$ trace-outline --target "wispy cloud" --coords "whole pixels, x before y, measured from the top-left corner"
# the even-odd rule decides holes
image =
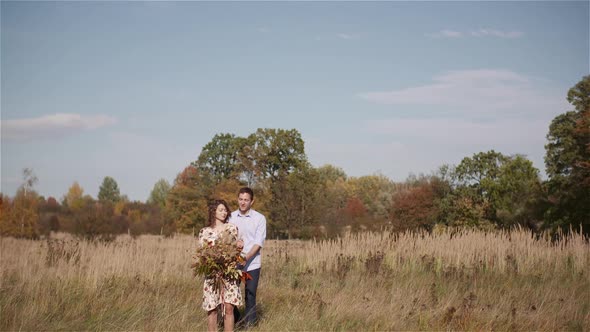
[[[2,130],[2,139],[13,141],[23,142],[32,141],[37,139],[56,138],[64,137],[79,132],[96,129],[102,127],[114,124],[118,121],[116,118],[106,115],[102,115],[84,116],[79,114],[69,113],[59,113],[55,114],[34,118],[14,119],[10,120],[3,120],[1,124]]]
[[[562,94],[562,89],[546,85],[547,81],[503,69],[481,69],[477,70],[450,71],[434,77],[429,84],[390,91],[368,92],[359,95],[369,102],[387,105],[395,105],[394,110],[403,109],[404,106],[413,106],[411,115],[393,113],[389,117],[365,121],[363,128],[364,132],[378,134],[386,139],[400,141],[410,151],[428,151],[437,155],[438,160],[457,161],[461,158],[480,151],[495,150],[507,154],[521,153],[527,155],[539,170],[543,169],[544,145],[549,124],[552,118],[565,111],[570,107]],[[420,158],[419,153],[410,158]],[[431,151],[433,145],[437,147],[436,151]],[[424,166],[416,164],[417,170]]]
[[[262,33],[266,33],[270,32],[270,29],[268,27],[262,26],[261,27],[257,27],[256,30],[257,32]]]
[[[337,36],[338,38],[347,40],[354,39],[358,39],[360,35],[356,34],[342,33],[338,33]]]
[[[365,123],[366,130],[370,132],[392,135],[417,144],[435,144],[441,146],[452,146],[456,148],[474,146],[496,146],[507,147],[512,145],[521,146],[537,145],[542,146],[544,141],[544,133],[548,125],[545,120],[516,119],[507,119],[503,118],[490,121],[480,121],[469,119],[435,117],[437,118],[394,118],[369,121]]]
[[[373,103],[388,105],[434,105],[431,111],[450,112],[457,114],[492,115],[502,114],[514,116],[534,112],[538,115],[541,109],[549,110],[565,106],[561,98],[557,98],[553,95],[549,95],[534,84],[533,80],[523,75],[508,70],[498,69],[481,69],[475,70],[450,71],[438,76],[433,77],[433,82],[422,86],[410,87],[398,90],[366,92],[358,94],[362,98]]]
[[[424,34],[428,37],[435,38],[458,38],[463,37],[463,33],[462,32],[451,30],[446,29],[433,33],[428,33]]]
[[[519,38],[524,36],[524,33],[520,31],[508,31],[508,32],[492,29],[480,29],[475,31],[471,31],[471,36],[478,37],[487,37],[487,36],[503,38]]]
[[[509,39],[520,38],[524,36],[524,32],[520,31],[505,31],[494,29],[482,29],[472,30],[468,32],[465,32],[448,29],[444,29],[437,32],[431,33],[425,33],[425,36],[432,38],[452,38],[475,37],[486,37],[507,38]]]

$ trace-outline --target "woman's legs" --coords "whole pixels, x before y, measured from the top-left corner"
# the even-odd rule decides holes
[[[224,331],[228,332],[234,330],[234,322],[235,324],[234,315],[234,307],[233,305],[229,303],[225,303],[224,306],[225,313],[224,322]]]
[[[207,317],[208,327],[208,331],[211,332],[216,332],[217,330],[217,309],[213,309],[213,310],[208,311]]]

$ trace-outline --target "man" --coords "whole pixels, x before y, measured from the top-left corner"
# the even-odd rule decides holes
[[[261,267],[261,258],[260,251],[263,246],[266,235],[266,220],[265,216],[251,208],[254,201],[254,194],[251,188],[246,187],[239,189],[238,198],[239,209],[233,212],[229,222],[237,226],[239,235],[244,241],[244,245],[243,252],[246,253],[246,262],[243,270],[247,272],[251,275],[252,279],[246,280],[245,293],[245,313],[244,322],[246,326],[252,326],[256,321],[256,295]]]

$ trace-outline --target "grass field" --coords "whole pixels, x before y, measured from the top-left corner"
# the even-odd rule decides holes
[[[259,287],[260,323],[254,330],[343,330],[360,331],[383,330],[561,330],[590,331],[590,247],[580,235],[572,235],[553,243],[542,237],[537,240],[528,232],[490,233],[466,231],[460,233],[418,234],[360,233],[333,240],[311,241],[267,241],[263,250],[263,268]],[[206,329],[206,313],[200,308],[202,279],[193,277],[189,267],[196,240],[188,235],[169,238],[143,236],[134,239],[123,235],[110,244],[79,241],[64,234],[57,234],[48,242],[0,238],[0,330],[155,330],[182,331]]]

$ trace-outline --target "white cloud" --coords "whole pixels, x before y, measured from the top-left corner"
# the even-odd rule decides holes
[[[446,29],[433,33],[429,33],[425,34],[426,36],[434,38],[458,38],[463,37],[463,33],[462,32],[451,30]]]
[[[329,140],[316,138],[306,138],[306,150],[310,160],[316,167],[328,163],[343,168],[348,175],[355,176],[369,175],[373,172],[380,172],[395,181],[402,181],[410,174],[429,174],[445,164],[457,164],[464,158],[479,152],[488,151],[493,149],[506,155],[523,154],[543,173],[544,167],[543,159],[545,138],[548,128],[548,122],[541,120],[531,120],[521,119],[515,120],[503,119],[485,122],[456,118],[389,118],[377,120],[369,120],[359,124],[359,136],[369,138],[363,142],[351,143],[345,138],[333,137]]]
[[[478,29],[480,30],[471,31],[471,36],[478,37],[485,37],[489,36],[503,38],[519,38],[525,35],[524,34],[524,33],[520,31],[508,31],[508,32],[492,29]]]
[[[1,124],[2,130],[2,138],[7,140],[24,142],[38,139],[55,138],[64,137],[78,132],[95,129],[117,123],[116,118],[106,115],[102,115],[84,116],[79,114],[69,113],[58,113],[51,115],[47,115],[35,118],[14,119],[10,120],[3,120]]]
[[[263,27],[258,27],[256,30],[261,33],[267,33],[271,30],[269,28],[262,26]]]
[[[520,31],[503,31],[495,29],[483,29],[473,30],[467,33],[448,29],[444,29],[434,33],[426,33],[425,36],[433,38],[460,38],[468,36],[475,37],[489,37],[506,38],[511,39],[523,37],[524,33]]]
[[[429,84],[390,91],[364,92],[359,96],[370,102],[391,106],[394,111],[405,111],[398,114],[393,113],[388,117],[366,121],[362,127],[364,133],[377,135],[386,140],[394,140],[406,146],[408,160],[399,160],[405,170],[416,172],[432,169],[444,163],[458,163],[462,158],[475,153],[492,149],[505,154],[525,154],[543,174],[544,164],[543,159],[548,127],[553,118],[571,108],[565,98],[562,87],[555,87],[545,80],[526,76],[509,70],[480,69],[476,70],[450,71],[434,77]],[[406,106],[412,106],[410,116]]]
[[[340,33],[336,35],[338,36],[336,37],[347,40],[352,39],[358,39],[359,37],[359,35],[357,34],[350,34],[344,33]]]
[[[520,116],[533,113],[538,115],[545,110],[552,115],[555,110],[562,111],[567,105],[562,96],[552,95],[536,85],[537,82],[517,73],[508,70],[484,69],[477,70],[450,71],[441,75],[433,77],[433,82],[425,85],[389,91],[379,91],[360,93],[360,97],[372,103],[391,105],[424,105],[435,106],[430,109],[431,112],[442,112],[454,114],[488,116],[493,115]]]
[[[534,145],[543,145],[548,124],[545,120],[515,119],[507,119],[503,118],[493,121],[478,121],[466,119],[448,118],[415,118],[397,119],[393,118],[376,121],[367,121],[365,124],[367,132],[386,134],[417,144],[432,144],[436,146],[442,146],[455,148],[464,147],[486,146],[493,147],[493,146],[506,148],[512,145],[522,147]]]

